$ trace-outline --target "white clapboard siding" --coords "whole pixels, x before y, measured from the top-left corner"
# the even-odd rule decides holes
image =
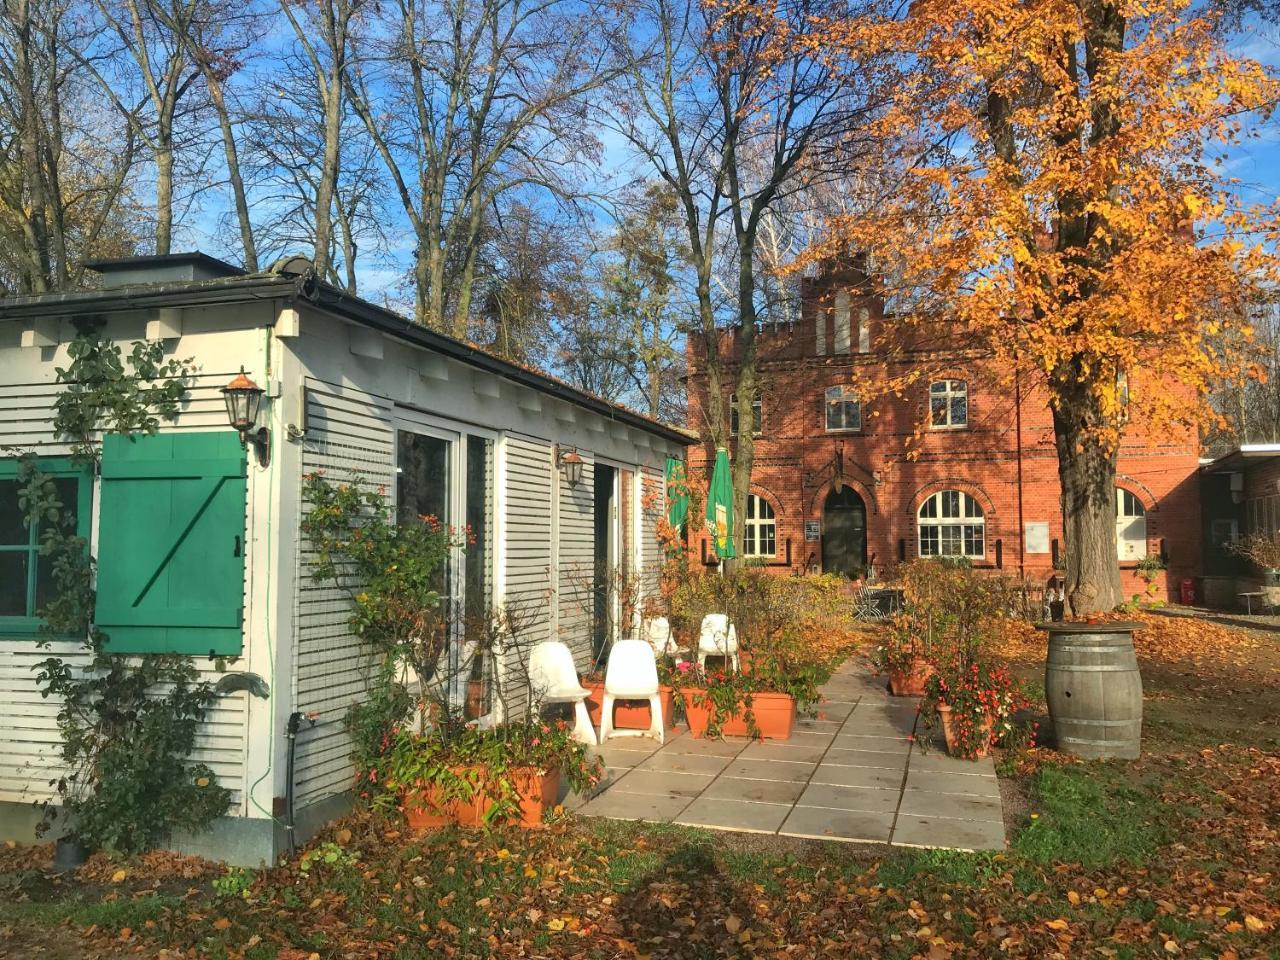
[[[594,500],[595,494],[594,463],[589,461],[583,464],[582,481],[574,488],[570,487],[561,471],[557,471],[559,490],[558,585],[558,638],[570,647],[580,672],[585,672],[590,668],[592,656],[593,593],[595,566],[594,525]]]
[[[314,553],[305,541],[299,550],[294,612],[295,634],[294,699],[296,711],[318,714],[315,726],[304,724],[298,736],[295,776],[296,802],[301,806],[350,789],[354,772],[349,758],[351,744],[343,723],[350,705],[365,699],[371,662],[367,649],[350,631],[351,606],[347,593],[331,582],[317,581],[313,575]],[[303,445],[303,473],[321,472],[333,482],[355,481],[394,488],[393,454],[395,435],[389,403],[366,394],[308,379],[306,386],[306,427]],[[299,495],[300,511],[310,507]]]
[[[58,455],[67,453],[70,447],[64,442],[55,442],[52,425],[55,398],[61,386],[54,383],[26,383],[22,384],[0,384],[0,446],[33,451],[40,455]],[[195,375],[189,384],[188,391],[175,422],[161,420],[161,429],[176,427],[180,429],[229,429],[224,398],[219,391],[235,374],[234,370]]]
[[[658,536],[658,524],[665,514],[665,476],[663,471],[651,466],[644,466],[641,471],[641,523],[640,544],[642,571],[641,585],[643,594],[646,598],[656,596],[659,591],[659,580],[663,558],[662,546]]]
[[[521,625],[520,634],[507,650],[500,671],[500,698],[507,717],[521,717],[527,706],[527,677],[524,667],[530,646],[550,638],[550,615],[551,529],[552,525],[551,498],[552,448],[547,441],[511,433],[506,439],[506,484],[505,601],[512,619]]]
[[[49,780],[58,778],[64,770],[59,758],[61,739],[56,722],[58,702],[41,697],[35,683],[38,670],[32,668],[55,652],[80,669],[88,665],[88,655],[72,644],[61,643],[53,650],[40,650],[32,640],[0,642],[0,726],[6,733],[0,744],[0,801],[32,802],[50,796]],[[216,775],[219,783],[233,792],[231,812],[241,812],[243,802],[248,694],[241,692],[217,701],[199,731],[192,760],[207,763]],[[197,661],[201,679],[215,683],[219,676],[205,661]]]
[[[62,775],[58,753],[62,742],[56,723],[58,703],[40,697],[33,667],[52,652],[40,650],[33,639],[0,640],[0,753],[0,801],[33,801],[48,796],[48,781]],[[242,692],[217,701],[200,732],[192,759],[210,765],[222,785],[233,791],[232,813],[244,812],[245,758],[247,739],[248,693]],[[0,447],[10,446],[44,455],[61,455],[70,451],[66,442],[55,442],[52,425],[55,398],[60,386],[52,383],[0,384]],[[220,388],[234,376],[234,371],[222,371],[194,376],[175,422],[161,421],[161,429],[229,429]],[[88,657],[77,644],[57,643],[55,652],[74,663],[87,664]],[[209,661],[197,660],[202,679],[216,681],[219,675],[207,666]],[[16,452],[0,450],[0,457]]]

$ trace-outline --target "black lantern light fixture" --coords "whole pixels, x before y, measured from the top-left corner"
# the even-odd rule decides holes
[[[556,447],[556,466],[563,474],[566,481],[571,488],[576,488],[582,478],[584,461],[574,448]]]
[[[242,446],[247,448],[251,437],[257,459],[263,467],[269,464],[269,429],[264,426],[254,430],[265,391],[247,376],[242,366],[240,373],[221,390],[225,401],[230,425],[239,432]]]

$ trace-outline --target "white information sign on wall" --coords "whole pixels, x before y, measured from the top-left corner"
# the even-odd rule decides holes
[[[1047,554],[1051,552],[1050,547],[1049,524],[1045,522],[1026,522],[1025,527],[1025,553],[1030,554]]]

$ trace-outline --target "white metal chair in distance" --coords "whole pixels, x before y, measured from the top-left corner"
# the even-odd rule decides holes
[[[698,661],[700,669],[705,670],[705,662],[708,655],[726,657],[731,661],[733,670],[739,670],[738,640],[735,626],[729,622],[728,614],[707,614],[702,620],[698,644]]]
[[[646,640],[628,639],[615,642],[610,651],[606,673],[599,734],[600,743],[604,744],[610,736],[653,736],[662,744],[665,738],[665,719],[662,714],[659,679],[653,647]],[[649,700],[651,723],[649,730],[615,730],[613,724],[614,703],[618,700]]]
[[[566,644],[556,641],[547,641],[534,646],[530,654],[529,676],[533,697],[539,709],[548,704],[574,703],[575,714],[573,737],[581,742],[594,745],[596,741],[595,732],[585,702],[590,693],[580,685],[572,653]]]

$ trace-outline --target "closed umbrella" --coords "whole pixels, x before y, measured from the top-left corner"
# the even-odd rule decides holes
[[[728,453],[724,448],[718,448],[707,497],[706,521],[716,555],[721,559],[730,559],[736,556],[733,541],[733,492]]]
[[[667,519],[672,528],[682,533],[689,514],[689,500],[686,468],[683,461],[669,457],[666,461],[666,477]]]

